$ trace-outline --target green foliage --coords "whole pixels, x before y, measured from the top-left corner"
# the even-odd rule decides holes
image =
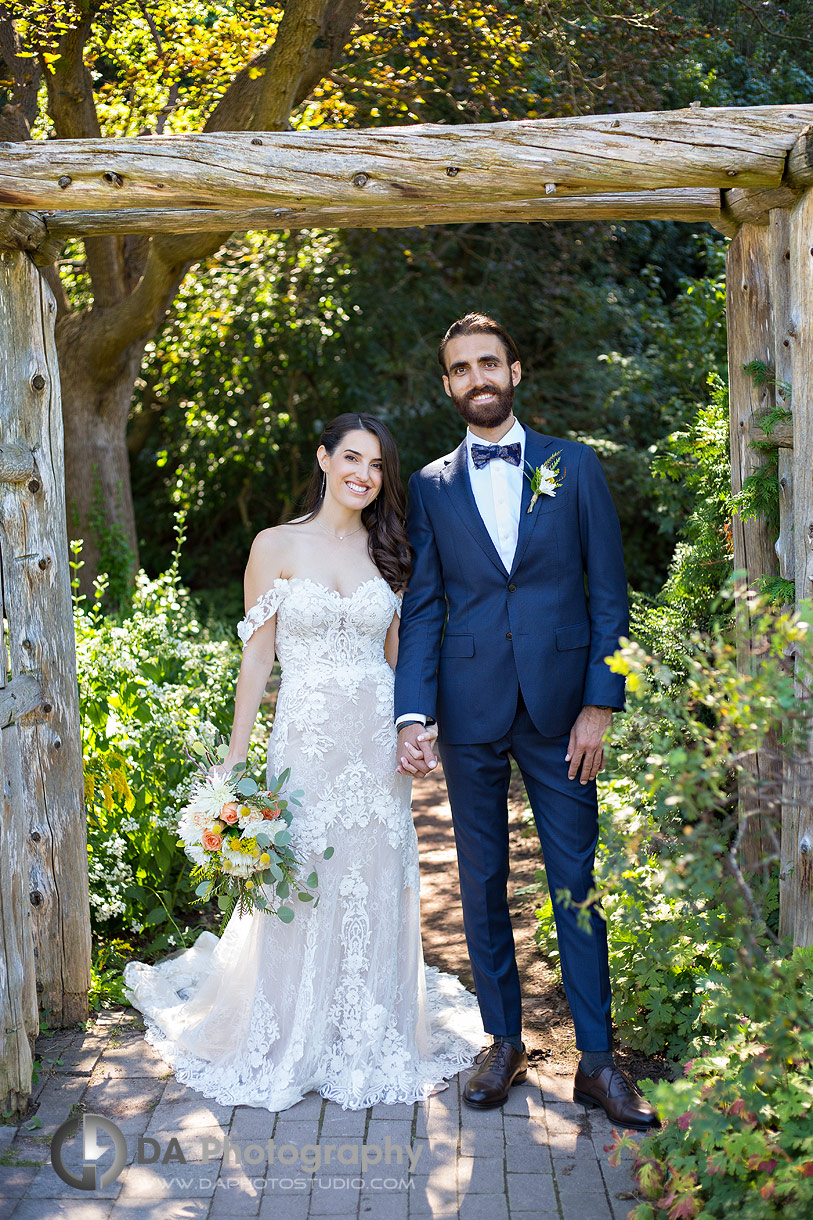
[[[656,650],[677,673],[683,670],[684,639],[694,628],[709,629],[719,621],[730,621],[731,603],[721,592],[733,566],[733,545],[732,541],[728,406],[728,389],[716,372],[708,376],[709,402],[698,406],[690,426],[671,434],[652,461],[652,472],[667,484],[659,496],[664,506],[688,501],[689,507],[663,588],[657,598],[647,598],[633,592],[631,599],[631,634],[647,648]],[[665,511],[677,514],[677,507],[667,507]],[[678,499],[671,488],[678,488]]]
[[[616,1140],[616,1150],[633,1146],[637,1180],[645,1201],[630,1213],[631,1220],[651,1220],[663,1214],[707,1220],[736,1214],[748,1220],[807,1220],[813,1209],[813,1137],[809,1126],[813,1101],[813,1028],[809,1019],[813,997],[813,950],[797,949],[789,959],[769,962],[746,980],[732,958],[738,985],[725,993],[730,1005],[733,991],[748,1014],[734,1023],[722,1005],[717,1009],[725,1030],[715,1047],[687,1064],[683,1078],[646,1089],[664,1122],[663,1129],[647,1137],[636,1148],[629,1137]]]
[[[596,873],[597,894],[607,915],[616,1022],[629,1044],[648,1053],[663,1047],[672,1058],[705,1051],[729,1025],[748,1010],[748,994],[732,990],[732,969],[748,971],[776,959],[776,857],[765,860],[761,876],[743,877],[736,791],[748,809],[756,796],[751,761],[773,731],[782,739],[785,751],[799,750],[812,715],[805,702],[795,699],[793,675],[784,662],[787,648],[794,647],[806,658],[810,650],[805,623],[752,605],[754,633],[765,640],[765,662],[752,675],[738,672],[736,646],[728,631],[694,632],[685,643],[682,675],[634,642],[617,651],[609,667],[626,675],[631,706],[613,728],[611,771],[619,775],[601,791],[605,822]],[[545,952],[551,952],[553,933],[548,902],[540,908],[538,938]],[[778,809],[779,792],[764,783],[758,789],[763,809]]]
[[[92,947],[91,974],[91,982],[88,997],[89,1007],[93,1012],[112,1005],[128,1005],[129,1001],[124,990],[122,971],[126,962],[135,955],[133,945],[128,941],[114,937],[109,940],[95,940]]]
[[[780,526],[779,511],[778,457],[776,447],[760,446],[766,450],[765,460],[755,471],[744,480],[740,492],[732,497],[732,507],[744,522],[757,517],[764,517],[773,530],[778,533]]]
[[[89,522],[94,534],[99,554],[98,569],[106,578],[105,591],[107,608],[124,611],[131,595],[135,556],[124,529],[118,521],[112,518],[105,500],[98,468],[93,466],[94,490]],[[121,503],[121,484],[118,490],[119,507]]]
[[[230,731],[233,693],[240,655],[236,643],[218,637],[197,619],[189,594],[179,583],[177,550],[169,570],[153,581],[140,571],[126,615],[103,614],[99,604],[106,584],[97,581],[97,598],[89,609],[76,597],[75,621],[87,807],[90,892],[92,927],[97,934],[159,932],[152,949],[180,944],[184,935],[176,920],[191,908],[194,895],[189,863],[176,846],[176,818],[183,801],[189,770],[184,748],[202,732],[223,737]],[[252,740],[256,757],[261,757],[267,731],[259,717]]]
[[[778,576],[773,577],[760,577],[756,582],[757,589],[764,597],[768,605],[773,608],[779,608],[785,605],[792,605],[795,599],[795,582]]]

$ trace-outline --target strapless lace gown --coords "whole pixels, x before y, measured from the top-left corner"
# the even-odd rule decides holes
[[[314,1089],[348,1109],[423,1099],[471,1062],[485,1039],[476,1000],[455,977],[424,965],[420,933],[418,847],[410,808],[411,780],[395,773],[396,735],[393,723],[393,673],[384,656],[384,638],[400,601],[382,577],[373,577],[348,597],[306,578],[277,579],[237,627],[242,642],[276,613],[276,646],[283,673],[268,751],[269,774],[291,768],[293,784],[305,792],[291,827],[297,852],[319,869],[319,906],[300,904],[290,925],[265,913],[231,917],[220,938],[203,931],[192,948],[152,966],[130,962],[123,972],[131,1003],[143,1013],[147,1039],[173,1068],[177,1079],[221,1103],[285,1109]],[[329,844],[336,850],[329,862],[320,859]]]

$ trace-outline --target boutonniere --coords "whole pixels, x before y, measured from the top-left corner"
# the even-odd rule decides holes
[[[526,460],[525,464],[527,468],[525,475],[530,481],[533,494],[526,513],[531,513],[540,495],[546,495],[554,497],[558,488],[563,484],[566,468],[560,473],[559,468],[562,450],[559,450],[538,467],[533,468]]]

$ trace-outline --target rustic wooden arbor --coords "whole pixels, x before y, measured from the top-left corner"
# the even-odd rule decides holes
[[[357,131],[242,133],[0,144],[0,280],[0,585],[8,639],[0,651],[0,765],[4,784],[0,852],[0,1096],[21,1109],[30,1091],[33,1040],[40,1007],[51,1025],[69,1025],[86,1015],[90,952],[86,843],[65,517],[59,377],[54,355],[54,298],[37,269],[53,261],[67,236],[320,227],[392,227],[481,220],[670,219],[710,223],[733,239],[728,254],[732,476],[734,491],[763,458],[750,445],[774,391],[754,388],[741,366],[759,358],[793,385],[793,424],[772,437],[780,448],[782,527],[778,547],[762,521],[735,522],[735,565],[753,579],[776,572],[796,579],[797,605],[810,595],[813,578],[813,189],[813,105],[705,109],[451,127],[431,126]],[[813,943],[811,880],[813,810],[800,798],[801,776],[787,776],[782,833],[784,928],[800,945]],[[760,811],[746,823],[745,851],[752,864],[764,851],[769,831]],[[752,664],[749,647],[742,647],[742,665]]]

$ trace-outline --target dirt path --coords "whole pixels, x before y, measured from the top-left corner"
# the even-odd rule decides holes
[[[510,874],[508,886],[509,899],[523,998],[523,1036],[532,1060],[549,1060],[547,1071],[567,1076],[574,1072],[578,1057],[570,1013],[563,989],[553,968],[541,955],[534,941],[536,895],[517,895],[517,891],[534,882],[536,872],[543,864],[536,830],[524,821],[526,802],[522,781],[516,775],[512,781],[509,803]],[[467,987],[474,989],[464,935],[452,822],[442,773],[413,784],[413,809],[419,842],[422,880],[421,903],[424,953],[426,962],[457,974]],[[662,1059],[645,1057],[619,1049],[616,1059],[635,1078],[669,1076],[668,1066]]]

